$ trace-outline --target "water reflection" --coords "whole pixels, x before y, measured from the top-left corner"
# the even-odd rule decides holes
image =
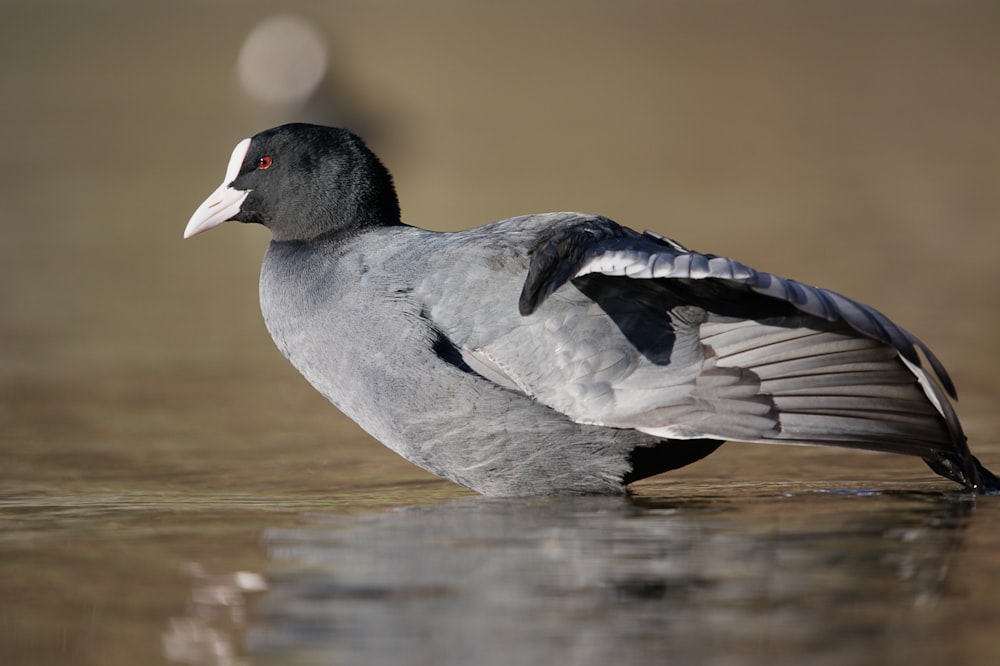
[[[885,663],[887,656],[916,655],[937,639],[928,609],[950,594],[951,556],[961,548],[964,527],[975,503],[960,495],[835,493],[808,493],[793,496],[679,501],[654,498],[557,498],[509,501],[472,498],[357,517],[314,515],[302,527],[267,530],[264,539],[272,564],[267,576],[270,590],[257,602],[245,641],[254,663],[561,664],[655,663],[664,655],[679,663]]]
[[[255,592],[262,592],[268,588],[263,577],[253,572],[241,571],[230,574],[212,575],[199,564],[192,563],[185,567],[193,582],[193,588],[188,607],[188,613],[183,617],[173,618],[167,631],[163,636],[163,650],[168,662],[194,665],[235,666],[247,663],[237,655],[236,637],[240,636],[246,623],[247,596]]]

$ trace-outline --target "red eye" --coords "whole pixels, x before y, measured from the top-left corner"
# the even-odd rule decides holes
[[[259,169],[266,169],[270,167],[272,163],[272,158],[266,155],[259,158],[257,164]]]

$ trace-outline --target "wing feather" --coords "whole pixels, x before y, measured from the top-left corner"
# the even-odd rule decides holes
[[[753,269],[733,259],[689,251],[673,241],[648,233],[640,234],[619,226],[604,218],[589,220],[584,240],[577,225],[564,228],[535,253],[521,297],[521,313],[527,316],[561,285],[572,279],[596,273],[612,276],[693,280],[722,280],[747,287],[756,293],[790,304],[802,313],[832,321],[841,321],[867,337],[891,346],[914,365],[921,366],[918,350],[924,354],[939,382],[952,397],[956,395],[953,383],[939,360],[921,341],[873,308],[831,291]]]
[[[976,486],[978,471],[947,395],[955,396],[954,386],[940,362],[921,341],[876,310],[837,293],[753,269],[733,259],[689,251],[674,241],[625,229],[603,218],[587,218],[586,223],[561,227],[534,252],[519,307],[523,316],[534,314],[561,287],[570,281],[576,290],[561,291],[560,301],[539,314],[562,311],[556,345],[571,357],[575,345],[618,349],[616,363],[581,372],[572,359],[534,377],[530,383],[534,396],[579,422],[629,428],[666,438],[714,438],[761,442],[834,445],[920,455],[938,472]],[[617,332],[590,323],[594,337],[572,330],[575,320],[609,318]],[[587,314],[574,319],[563,312],[574,308]],[[921,352],[931,368],[921,368]]]

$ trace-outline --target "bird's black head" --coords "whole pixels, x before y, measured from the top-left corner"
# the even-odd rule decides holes
[[[352,234],[367,228],[401,223],[399,205],[390,173],[358,136],[344,129],[305,124],[289,124],[267,130],[240,142],[234,150],[223,183],[194,213],[184,233],[185,239],[228,220],[262,224],[269,227],[275,241],[307,241],[329,233]]]

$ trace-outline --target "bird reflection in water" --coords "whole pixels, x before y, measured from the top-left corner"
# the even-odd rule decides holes
[[[967,495],[843,491],[692,499],[590,497],[501,500],[473,498],[356,517],[313,515],[301,527],[269,529],[262,537],[273,564],[267,573],[268,589],[253,606],[243,650],[287,662],[450,664],[635,663],[659,655],[703,663],[734,655],[786,663],[868,663],[881,654],[920,656],[934,630],[931,614],[922,611],[951,594],[951,563],[976,502]],[[179,661],[183,663],[240,663],[236,661]]]

